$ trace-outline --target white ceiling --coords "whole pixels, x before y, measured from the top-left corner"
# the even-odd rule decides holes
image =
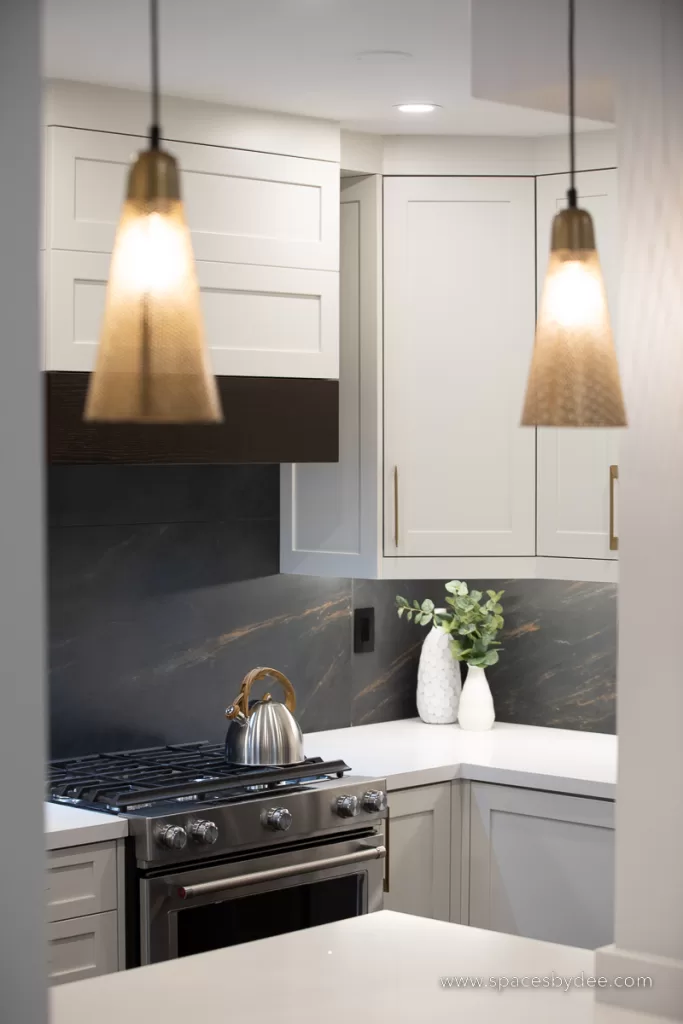
[[[470,57],[469,0],[159,0],[161,25],[161,87],[167,94],[219,101],[235,105],[330,118],[350,129],[387,134],[545,135],[566,131],[566,117],[472,98],[470,92]],[[149,76],[147,0],[44,0],[44,75],[130,88],[147,88]],[[395,103],[425,101],[441,104],[442,109],[430,115],[404,115],[393,109]],[[359,51],[407,51],[409,58],[388,61],[358,60]],[[581,120],[579,129],[610,127],[599,122]]]

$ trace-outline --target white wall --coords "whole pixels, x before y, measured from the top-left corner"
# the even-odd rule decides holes
[[[0,1020],[9,1024],[40,1024],[46,1019],[45,964],[43,937],[44,901],[42,797],[44,773],[43,555],[42,458],[42,395],[39,371],[39,306],[38,267],[40,184],[40,0],[0,3],[0,578]]]
[[[683,91],[683,4],[678,0],[623,0],[620,13],[621,41],[617,118],[619,149],[621,236],[625,241],[621,280],[620,347],[629,425],[622,440],[620,464],[620,560],[618,710],[619,757],[616,850],[615,950],[601,955],[601,965],[653,975],[656,984],[643,1000],[630,993],[601,989],[601,998],[636,1010],[641,1006],[683,1021],[683,656],[680,643],[683,572],[683,125],[680,108]]]

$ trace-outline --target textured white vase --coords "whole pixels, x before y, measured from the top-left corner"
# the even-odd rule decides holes
[[[459,703],[458,719],[461,729],[471,731],[482,731],[491,729],[495,720],[495,714],[493,700],[484,668],[470,665],[466,677]]]
[[[452,656],[449,645],[449,636],[437,626],[433,626],[423,644],[419,663],[417,681],[417,705],[419,716],[427,724],[447,724],[456,722],[461,688],[461,677],[460,664]]]

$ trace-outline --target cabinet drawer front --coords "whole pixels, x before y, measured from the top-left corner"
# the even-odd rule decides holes
[[[71,920],[52,923],[48,928],[48,977],[53,985],[80,980],[118,971],[117,934],[117,913],[112,911]]]
[[[277,377],[339,378],[339,317],[338,274],[322,271],[198,262],[197,267],[206,336],[214,372],[219,375]],[[47,370],[91,371],[95,364],[98,338],[102,321],[110,256],[98,253],[53,251],[49,255],[47,302]]]
[[[197,260],[316,269],[338,270],[339,263],[339,166],[333,163],[241,150],[174,142],[163,145],[178,159],[181,170],[181,189]],[[52,248],[111,253],[125,189],[128,168],[136,153],[147,146],[144,138],[56,127],[50,129],[49,152],[49,244]]]
[[[48,855],[47,876],[47,897],[48,921],[55,922],[117,909],[117,892],[115,843],[103,843],[76,848],[54,851]]]

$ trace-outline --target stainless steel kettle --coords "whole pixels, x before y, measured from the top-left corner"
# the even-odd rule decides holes
[[[243,680],[238,697],[226,710],[225,715],[231,722],[226,737],[225,752],[227,761],[240,765],[259,766],[275,766],[297,764],[305,760],[303,749],[303,738],[301,730],[293,715],[296,705],[295,691],[289,679],[280,671],[262,666],[251,671]],[[269,676],[278,681],[285,691],[285,704],[273,700],[269,692],[262,699],[249,706],[249,695],[253,683]]]

